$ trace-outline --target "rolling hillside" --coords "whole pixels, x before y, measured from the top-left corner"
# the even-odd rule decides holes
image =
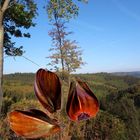
[[[94,93],[97,97],[100,103],[100,111],[96,117],[89,120],[75,123],[69,120],[66,113],[65,109],[61,111],[60,119],[66,126],[63,131],[59,134],[57,134],[48,138],[43,138],[39,140],[60,140],[60,135],[62,139],[66,138],[70,140],[133,140],[140,140],[140,79],[132,76],[118,76],[113,74],[105,73],[98,73],[96,74],[76,74],[71,77],[76,77],[88,83],[88,84]],[[24,140],[24,138],[16,136],[12,130],[10,130],[7,120],[7,114],[12,110],[18,109],[23,110],[27,110],[31,108],[41,109],[45,111],[34,95],[34,86],[33,88],[35,74],[31,73],[18,73],[14,74],[4,75],[4,82],[3,84],[4,94],[2,111],[2,115],[0,117],[0,139]],[[69,86],[67,80],[63,82],[64,100],[64,104],[66,105],[69,90]]]

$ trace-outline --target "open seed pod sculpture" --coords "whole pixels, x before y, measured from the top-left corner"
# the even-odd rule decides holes
[[[11,128],[17,135],[22,136],[26,138],[37,138],[50,136],[50,135],[60,131],[60,126],[58,125],[58,121],[54,119],[52,119],[45,113],[39,110],[33,109],[29,111],[27,111],[15,110],[8,114],[8,118],[10,125]],[[48,71],[44,69],[39,69],[36,74],[34,88],[35,93],[37,97],[40,102],[50,113],[54,113],[55,112],[59,109],[61,108],[61,85],[58,77],[55,73]]]
[[[18,135],[27,138],[33,138],[46,137],[51,135],[55,133],[60,131],[60,127],[57,123],[56,120],[54,120],[49,117],[43,112],[39,110],[34,109],[29,111],[24,111],[16,110],[9,113],[8,117],[10,124],[11,129]]]
[[[90,118],[96,116],[97,113],[99,109],[99,105],[98,101],[96,97],[87,85],[86,83],[79,80],[78,79],[75,83],[75,81],[71,82],[68,98],[66,110],[68,115],[70,119],[74,121],[85,120]]]
[[[46,110],[46,113],[36,109],[32,109],[28,111],[24,111],[18,110],[13,111],[8,114],[8,118],[11,129],[19,136],[21,136],[25,138],[34,138],[47,137],[51,135],[61,131],[60,123],[56,120],[49,117],[47,113],[49,111],[51,114],[55,112],[61,108],[61,84],[58,76],[54,73],[44,69],[39,69],[37,72],[35,77],[34,90],[37,97],[40,102]],[[86,83],[79,80],[75,81],[77,82],[71,82],[66,109],[66,111],[68,115],[71,120],[76,121],[88,119],[95,116],[97,113],[99,109],[99,105],[98,101],[96,97],[87,85]]]
[[[61,108],[61,84],[59,79],[57,75],[54,73],[44,69],[39,69],[36,74],[34,88],[35,93],[37,97],[40,102],[50,113],[54,113],[55,112]]]

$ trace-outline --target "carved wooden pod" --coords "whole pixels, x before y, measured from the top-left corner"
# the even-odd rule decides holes
[[[60,128],[56,121],[50,118],[43,112],[39,110],[33,109],[34,110],[26,111],[22,111],[18,110],[12,111],[12,112],[8,114],[8,119],[10,124],[10,128],[19,136],[21,136],[25,138],[34,138],[47,137],[60,131]]]
[[[37,97],[41,104],[51,113],[55,112],[61,108],[61,84],[58,76],[54,73],[44,69],[39,69],[36,74],[34,86],[34,90]]]
[[[79,80],[75,81],[77,82],[71,82],[68,98],[66,109],[66,111],[70,119],[74,121],[84,120],[88,119],[92,117],[95,117],[99,109],[99,105],[98,101],[96,97],[87,85],[86,83]]]

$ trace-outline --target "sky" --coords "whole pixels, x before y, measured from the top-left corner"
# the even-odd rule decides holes
[[[87,63],[75,72],[78,73],[85,73],[108,72],[119,72],[136,71],[140,71],[140,7],[140,0],[89,0],[88,5],[80,2],[76,3],[79,5],[79,16],[76,18],[71,20],[67,25],[69,30],[75,32],[69,37],[73,40],[76,40],[83,51],[83,61]],[[18,72],[36,72],[40,68],[46,68],[49,61],[45,58],[49,56],[50,52],[48,51],[51,47],[51,39],[48,35],[48,32],[51,28],[48,21],[47,14],[43,7],[45,4],[45,0],[36,0],[38,7],[38,16],[34,21],[37,25],[33,27],[28,30],[31,34],[31,39],[23,38],[13,38],[13,41],[15,41],[17,46],[24,46],[25,53],[24,56],[38,64],[39,66],[32,63],[23,57],[15,57],[17,58],[9,57],[5,57],[4,62],[4,73],[6,74]]]

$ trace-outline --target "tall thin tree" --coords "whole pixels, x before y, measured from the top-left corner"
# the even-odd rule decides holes
[[[51,63],[48,63],[56,69],[63,72],[67,72],[69,74],[74,71],[76,71],[76,69],[80,68],[81,65],[85,63],[82,60],[82,51],[81,51],[79,46],[78,48],[76,41],[70,41],[67,36],[73,33],[71,32],[66,31],[67,28],[65,26],[66,22],[62,22],[60,19],[58,22],[53,24],[53,28],[50,30],[49,35],[51,36],[53,44],[52,42],[52,46],[54,47],[51,47],[50,51],[53,52],[48,58],[52,59],[51,60]],[[61,62],[61,70],[59,67]]]
[[[49,35],[51,36],[53,42],[53,46],[55,46],[49,50],[53,51],[52,50],[56,52],[49,57],[49,58],[53,59],[52,60],[50,64],[53,65],[55,64],[55,66],[58,69],[56,66],[57,65],[61,64],[61,70],[63,71],[65,70],[65,66],[66,64],[65,59],[67,55],[66,53],[69,52],[65,50],[66,45],[67,47],[66,42],[68,42],[66,38],[72,32],[67,32],[65,26],[68,21],[72,18],[77,16],[78,15],[79,7],[71,0],[61,0],[57,1],[51,0],[48,3],[47,8],[48,16],[53,27],[51,31],[50,29]],[[80,0],[78,1],[83,1],[81,0]],[[69,44],[70,47],[70,42]],[[84,1],[86,0],[82,0]],[[65,43],[65,47],[64,46]],[[74,49],[73,50],[74,52]],[[78,56],[78,53],[77,54]]]

